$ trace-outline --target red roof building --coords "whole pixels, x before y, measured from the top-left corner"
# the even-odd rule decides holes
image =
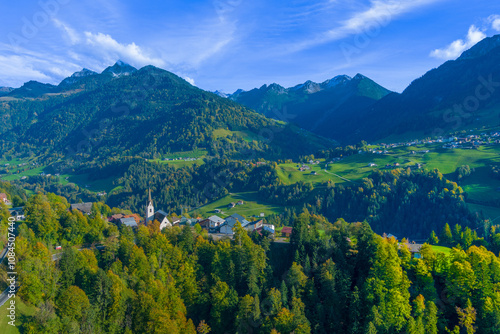
[[[293,229],[292,227],[283,227],[282,231],[281,229],[282,236],[286,237],[290,237],[292,233]]]

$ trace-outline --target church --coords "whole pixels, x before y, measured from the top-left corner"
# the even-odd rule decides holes
[[[151,191],[149,188],[149,194],[148,203],[146,207],[146,225],[150,222],[152,222],[156,220],[161,223],[160,224],[160,230],[162,230],[166,227],[172,227],[172,223],[168,220],[167,216],[168,214],[162,210],[154,211],[154,208],[151,195]]]

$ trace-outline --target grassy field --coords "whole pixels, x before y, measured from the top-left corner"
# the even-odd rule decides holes
[[[44,172],[45,168],[46,167],[42,166],[40,167],[34,168],[29,170],[17,173],[18,172],[13,172],[12,174],[8,175],[2,177],[3,180],[8,181],[18,180],[23,176],[33,176],[38,175],[43,172]]]
[[[89,174],[80,174],[78,175],[61,175],[60,178],[62,184],[73,183],[77,185],[82,188],[85,188],[91,191],[96,192],[100,192],[104,191],[108,193],[112,192],[116,186],[112,184],[116,177],[111,177],[103,179],[95,180],[89,180]]]
[[[177,169],[180,168],[188,166],[192,166],[196,164],[196,165],[200,165],[204,164],[204,161],[201,159],[196,159],[198,160],[190,161],[180,160],[160,161],[162,163],[167,164]]]
[[[446,253],[444,254],[449,255],[451,250],[452,249],[447,247],[441,246],[437,246],[433,245],[431,246],[434,252],[439,253],[437,252]]]
[[[233,214],[237,213],[247,218],[254,216],[259,216],[262,212],[266,216],[272,214],[283,212],[284,207],[275,205],[270,205],[259,200],[258,196],[256,192],[246,192],[244,193],[237,193],[228,195],[223,198],[199,208],[196,209],[190,212],[191,215],[199,215],[205,217],[216,214],[217,215],[224,218]],[[228,205],[232,202],[236,203],[240,200],[244,201],[244,205],[238,205],[231,209],[228,209]],[[215,213],[215,209],[219,209],[223,213]]]
[[[467,203],[467,205],[472,212],[476,212],[484,215],[484,218],[487,219],[491,220],[491,221],[500,219],[500,208],[491,206],[481,205],[477,204]]]
[[[9,300],[0,308],[0,332],[3,334],[20,334],[19,328],[24,321],[29,317],[34,315],[36,311],[36,307],[27,305],[21,301],[21,299],[17,297],[15,300],[16,302],[15,307],[16,305],[16,316],[15,327],[8,324],[10,320],[7,316],[7,307],[9,307]]]

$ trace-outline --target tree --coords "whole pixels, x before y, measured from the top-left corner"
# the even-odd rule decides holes
[[[197,234],[201,234],[202,230],[203,230],[200,224],[198,223],[196,223],[194,227]]]
[[[431,233],[430,237],[428,238],[427,243],[428,243],[432,245],[437,245],[439,242],[439,240],[436,234],[433,229],[433,231]]]
[[[427,301],[424,313],[425,333],[428,334],[437,334],[438,332],[437,324],[438,322],[437,312],[438,312],[436,305],[431,301]]]
[[[69,319],[79,321],[82,317],[84,313],[90,306],[90,304],[87,296],[83,290],[76,286],[71,286],[62,292],[57,301],[57,307],[59,314],[63,317],[68,317]]]
[[[443,245],[451,245],[453,241],[453,237],[451,229],[448,223],[446,223],[441,234],[440,239]]]
[[[222,333],[227,331],[231,332],[234,326],[234,313],[235,313],[238,301],[236,291],[228,286],[225,282],[217,281],[214,286],[210,290],[212,308],[210,312],[212,327],[216,333]]]
[[[57,233],[59,226],[56,213],[52,208],[46,196],[40,193],[31,197],[25,207],[26,222],[29,227],[33,229],[37,236],[49,242],[54,241],[57,237]]]
[[[75,284],[76,274],[79,269],[78,258],[78,250],[72,247],[67,247],[64,251],[59,262],[59,268],[61,272],[61,276],[59,280],[62,290],[63,290]]]
[[[200,334],[209,334],[211,330],[210,326],[204,321],[206,320],[201,320],[197,328],[197,333]]]
[[[455,307],[459,318],[459,324],[461,327],[466,329],[467,333],[468,334],[474,334],[476,329],[477,328],[473,326],[476,320],[476,311],[472,306],[470,299],[467,299],[466,308],[463,309],[459,307]]]

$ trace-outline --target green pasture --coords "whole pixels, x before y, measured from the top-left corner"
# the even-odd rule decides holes
[[[10,300],[5,303],[0,309],[0,332],[3,334],[17,334],[22,333],[20,330],[20,326],[30,317],[36,313],[37,309],[35,306],[30,306],[26,304],[18,297],[15,298],[16,315],[15,326],[10,325],[7,323],[11,320],[7,316],[8,312],[7,308],[8,308],[10,304]]]
[[[254,216],[259,216],[262,212],[266,216],[282,212],[285,206],[271,205],[260,200],[258,196],[257,192],[243,192],[241,193],[232,193],[216,201],[191,211],[190,214],[199,215],[205,217],[216,214],[217,215],[224,218],[233,214],[237,213],[247,218]],[[228,209],[228,205],[232,202],[237,203],[240,199],[245,203],[242,205],[236,205],[234,208]],[[215,213],[215,209],[220,209],[223,213]]]

